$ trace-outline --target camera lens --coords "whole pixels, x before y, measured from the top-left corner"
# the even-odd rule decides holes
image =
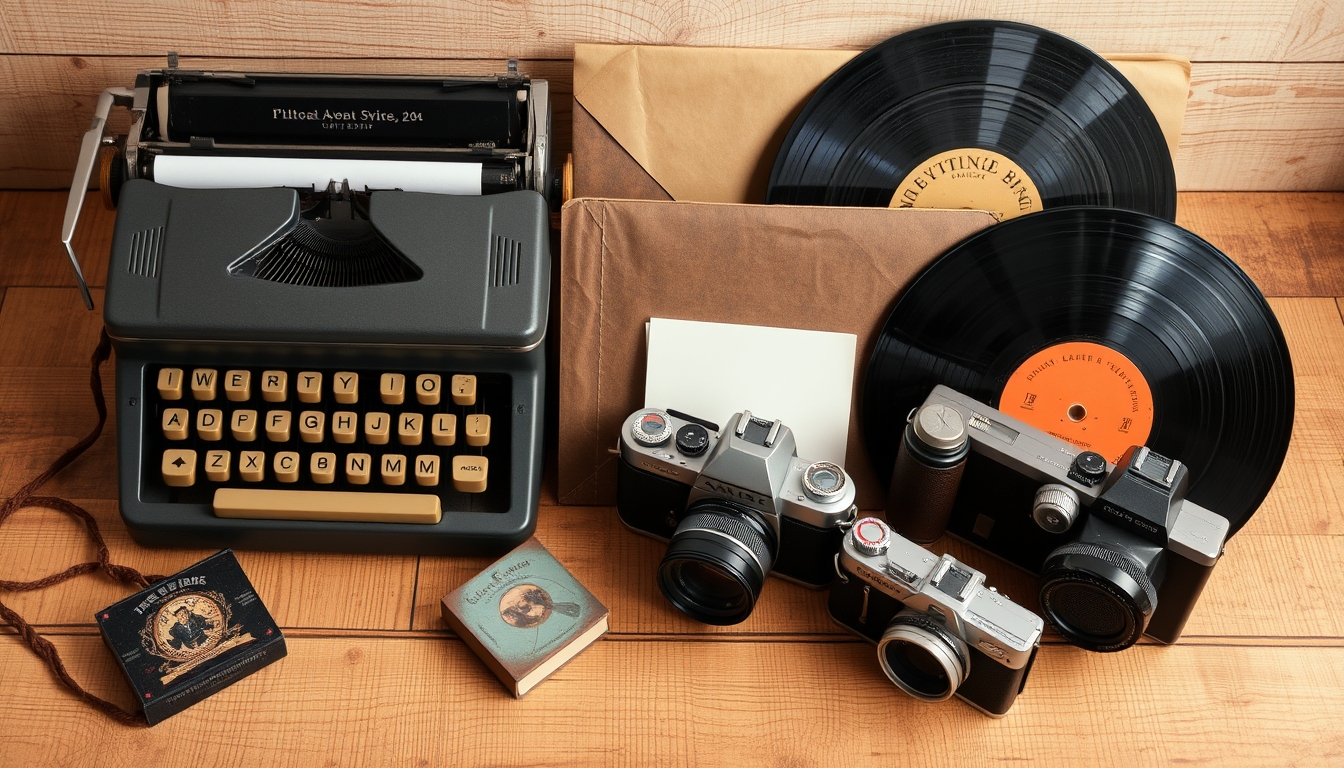
[[[926,614],[907,609],[893,617],[878,646],[879,661],[884,671],[894,684],[915,698],[927,701],[941,701],[951,697],[970,672],[969,652],[964,642],[942,624]]]
[[[1089,650],[1102,652],[1117,651],[1133,645],[1143,633],[1157,604],[1157,592],[1144,567],[1124,552],[1092,543],[1073,543],[1056,549],[1044,563],[1040,593],[1040,604],[1046,617],[1069,642]]]
[[[776,548],[775,534],[755,513],[725,500],[706,498],[689,505],[686,516],[676,528],[658,572],[658,584],[665,597],[677,608],[691,617],[706,624],[727,625],[739,623],[749,616],[772,566]]]

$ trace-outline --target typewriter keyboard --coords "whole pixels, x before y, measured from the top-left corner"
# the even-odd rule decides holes
[[[511,378],[504,374],[476,375],[464,372],[232,369],[187,367],[147,368],[146,394],[153,400],[152,421],[145,424],[147,457],[144,482],[169,500],[211,503],[217,517],[438,524],[444,510],[503,511],[508,503]]]

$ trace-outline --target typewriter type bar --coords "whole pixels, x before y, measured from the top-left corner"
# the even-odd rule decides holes
[[[492,77],[453,77],[212,72],[180,69],[171,55],[169,68],[138,73],[134,88],[110,88],[99,99],[92,124],[84,137],[64,221],[62,240],[88,307],[93,308],[79,263],[71,244],[87,187],[96,169],[104,205],[116,208],[125,181],[145,179],[177,187],[205,189],[286,187],[317,195],[333,185],[361,195],[381,190],[476,195],[522,190],[538,191],[557,208],[558,186],[550,150],[551,114],[548,83],[519,74],[511,60],[506,72]],[[114,106],[129,109],[131,120],[127,135],[109,135],[106,118]]]

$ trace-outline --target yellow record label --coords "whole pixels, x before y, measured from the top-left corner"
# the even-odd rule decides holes
[[[1035,184],[1019,165],[1000,153],[984,149],[970,148],[952,150],[935,155],[916,167],[899,185],[890,203],[893,208],[928,208],[985,210],[991,212],[1001,221],[1044,209]]]
[[[1008,379],[999,401],[999,410],[1080,448],[1097,452],[1114,464],[1131,445],[1144,445],[1151,431],[1154,417],[1152,391],[1142,373],[1127,357],[1103,345],[1090,342],[1066,342],[1050,346],[1029,357]]]

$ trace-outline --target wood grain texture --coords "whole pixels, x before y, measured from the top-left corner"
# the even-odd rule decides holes
[[[465,0],[409,4],[383,0],[335,5],[314,0],[216,2],[188,0],[167,7],[149,3],[118,4],[105,0],[79,0],[65,4],[58,15],[41,0],[0,1],[0,52],[34,54],[158,55],[167,50],[219,56],[334,56],[441,58],[572,58],[576,41],[721,46],[817,48],[865,48],[907,29],[959,18],[1000,18],[1048,27],[1098,50],[1122,52],[1172,51],[1196,60],[1299,61],[1344,61],[1344,11],[1331,0],[1246,0],[1233,4],[1204,0],[1140,0],[1126,5],[1122,13],[1107,3],[972,0],[951,4],[929,1],[866,3],[849,0],[759,0],[728,4],[699,0],[633,4],[610,0],[574,3],[563,0],[522,0],[509,4],[475,3]]]
[[[1313,190],[1344,189],[1344,86],[1344,63],[1194,63],[1191,92],[1181,144],[1175,160],[1178,184],[1182,190]],[[107,86],[131,84],[137,70],[164,66],[161,56],[0,56],[0,186],[14,188],[68,188],[78,152],[78,142],[87,126],[98,94]],[[188,58],[183,67],[297,71],[490,74],[503,68],[503,60],[410,59]],[[570,61],[521,61],[521,70],[551,82],[554,89],[554,138],[561,158],[570,149],[572,74]],[[116,129],[126,130],[123,112],[114,114]]]
[[[110,725],[52,686],[45,669],[13,637],[0,637],[0,664],[10,671],[0,710],[8,737],[6,756],[22,764],[68,763],[285,765],[348,764],[445,765],[830,766],[843,755],[844,765],[965,765],[1012,761],[1028,764],[1145,766],[1174,764],[1323,765],[1344,758],[1344,728],[1336,714],[1344,707],[1344,648],[1141,647],[1122,654],[1093,654],[1060,645],[1043,648],[1025,691],[1005,719],[989,719],[957,700],[927,705],[903,695],[882,677],[871,647],[864,643],[743,643],[599,642],[522,700],[513,700],[460,641],[361,638],[288,639],[289,657],[149,731]],[[94,690],[129,705],[119,674],[98,638],[56,638],[73,674]]]

